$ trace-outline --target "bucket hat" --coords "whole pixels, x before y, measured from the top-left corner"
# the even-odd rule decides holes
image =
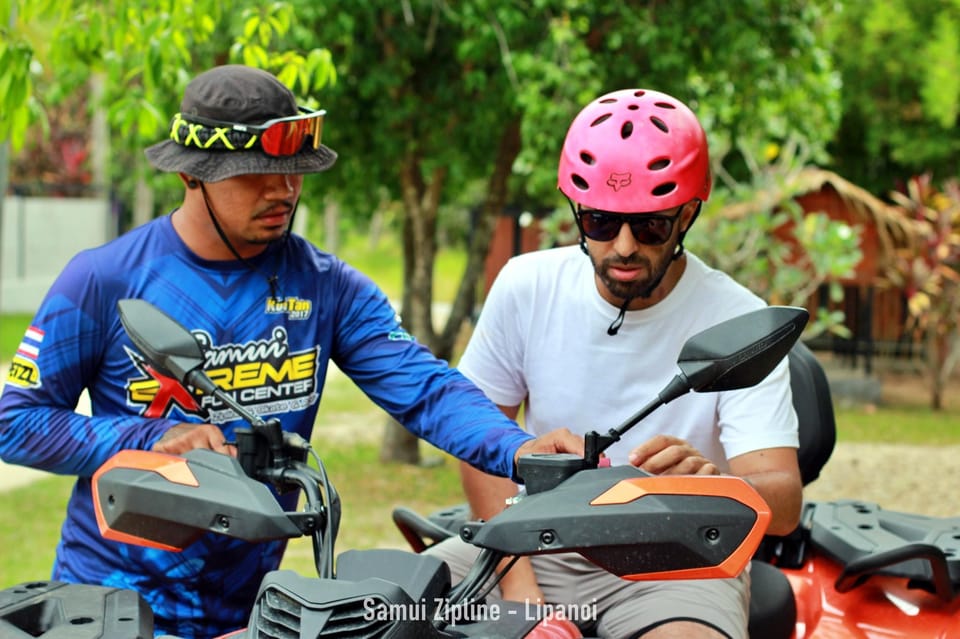
[[[336,152],[321,144],[316,148],[307,143],[293,155],[277,156],[269,155],[257,146],[224,144],[216,141],[203,148],[182,134],[180,126],[188,126],[191,116],[206,120],[239,124],[258,125],[273,119],[299,115],[301,111],[292,92],[273,75],[263,70],[242,65],[222,65],[204,72],[194,78],[185,89],[179,112],[172,122],[170,138],[147,148],[144,153],[152,165],[161,171],[180,172],[206,182],[215,182],[244,174],[300,174],[320,172],[330,168],[338,158]]]

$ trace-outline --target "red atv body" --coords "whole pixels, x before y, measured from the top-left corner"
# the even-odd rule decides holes
[[[765,537],[750,564],[752,587],[749,631],[752,639],[960,639],[960,517],[940,518],[883,510],[878,504],[853,500],[805,503],[801,524],[789,537]],[[789,353],[793,400],[800,424],[800,465],[805,485],[815,480],[834,449],[836,433],[831,396],[826,376],[812,352],[800,342]],[[469,517],[467,506],[462,504],[424,517],[403,507],[394,510],[394,522],[416,552],[455,533]]]

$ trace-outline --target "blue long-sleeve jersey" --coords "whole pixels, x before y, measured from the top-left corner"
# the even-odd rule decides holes
[[[246,263],[201,260],[185,246],[167,215],[73,258],[50,289],[15,355],[0,402],[0,455],[5,461],[78,477],[67,511],[53,571],[54,579],[137,589],[154,609],[158,631],[197,637],[215,636],[244,625],[262,576],[278,566],[285,545],[281,542],[250,544],[209,534],[179,554],[107,541],[99,535],[92,502],[90,477],[101,464],[121,449],[149,449],[171,426],[185,421],[218,423],[228,440],[243,422],[211,396],[193,396],[178,384],[151,373],[120,323],[116,302],[129,297],[147,300],[191,330],[206,349],[207,371],[216,383],[257,414],[280,419],[284,429],[309,438],[331,360],[375,402],[415,434],[479,468],[506,477],[512,473],[515,449],[531,437],[508,420],[465,378],[413,339],[404,329],[384,294],[366,276],[293,234]],[[92,416],[79,415],[74,409],[84,388],[90,395]],[[280,294],[274,299],[266,280],[276,274]],[[284,497],[287,509],[294,507],[295,494]]]

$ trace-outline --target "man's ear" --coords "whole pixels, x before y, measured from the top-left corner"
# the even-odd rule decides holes
[[[680,229],[682,233],[687,232],[692,225],[699,213],[702,205],[702,201],[698,199],[694,199],[684,205],[680,215]]]
[[[183,173],[178,173],[178,175],[184,183],[186,187],[190,189],[194,189],[199,188],[200,182],[196,179]]]

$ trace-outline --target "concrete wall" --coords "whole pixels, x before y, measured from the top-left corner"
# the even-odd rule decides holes
[[[88,198],[53,198],[8,196],[4,199],[0,222],[0,313],[31,313],[35,311],[52,282],[73,255],[83,249],[100,245],[115,236],[115,227],[108,200]]]

